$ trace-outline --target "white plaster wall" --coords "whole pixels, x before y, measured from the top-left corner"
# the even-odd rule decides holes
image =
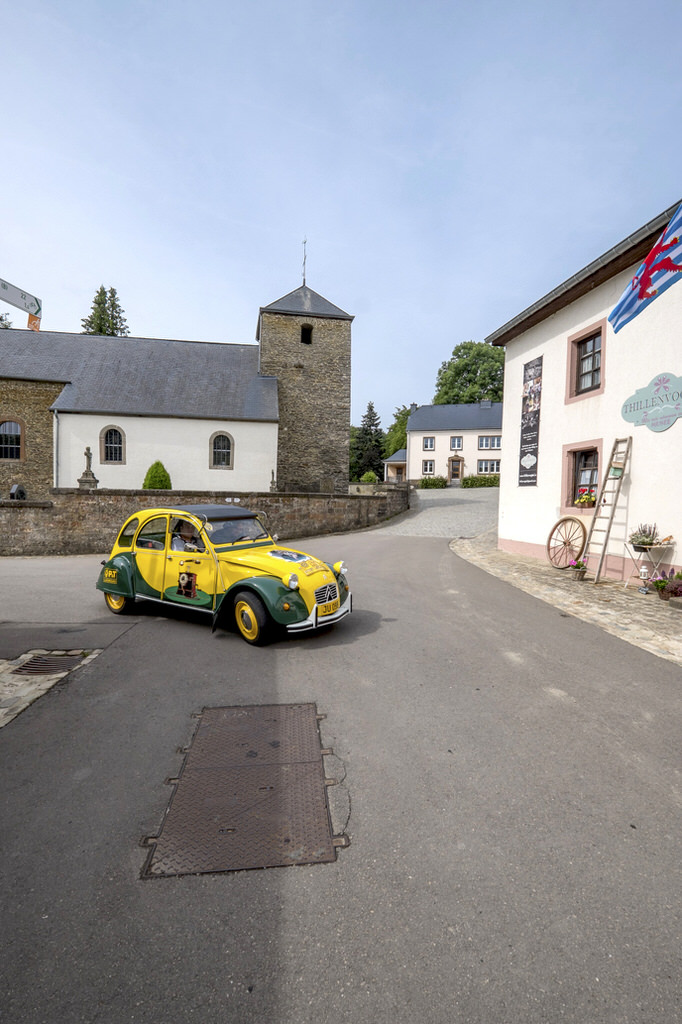
[[[85,449],[88,445],[92,452],[92,469],[102,488],[141,488],[148,469],[155,460],[160,460],[170,474],[172,486],[177,489],[235,491],[269,491],[273,471],[277,475],[277,424],[269,423],[141,417],[107,417],[99,415],[60,414],[58,430],[58,487],[75,487],[85,467]],[[101,464],[100,459],[100,430],[114,425],[125,433],[125,465]],[[217,430],[229,434],[233,440],[233,469],[209,469],[209,440]]]
[[[679,543],[673,561],[682,563],[682,507],[679,482],[682,465],[682,419],[660,434],[625,421],[620,412],[625,401],[663,371],[682,377],[682,285],[673,285],[616,335],[607,323],[603,365],[604,393],[566,404],[567,338],[607,317],[637,270],[636,264],[511,342],[506,346],[503,429],[506,456],[501,465],[499,528],[500,545],[510,551],[533,547],[539,555],[555,522],[562,514],[562,446],[603,438],[600,479],[616,437],[633,437],[629,474],[624,481],[608,552],[625,558],[624,541],[639,522],[657,522],[661,536],[673,534]],[[518,487],[521,408],[524,364],[542,354],[543,362],[537,486]],[[585,516],[588,529],[591,513]]]
[[[502,461],[503,449],[478,449],[478,436],[495,436],[502,433],[499,429],[489,428],[478,430],[410,431],[407,436],[407,480],[417,480],[422,478],[422,461],[428,459],[434,460],[434,475],[449,476],[448,465],[450,457],[457,455],[464,458],[463,475],[477,475],[479,459],[498,459]],[[433,436],[435,440],[435,450],[423,450],[423,436]],[[462,448],[456,450],[450,449],[450,440],[452,436],[462,436]]]

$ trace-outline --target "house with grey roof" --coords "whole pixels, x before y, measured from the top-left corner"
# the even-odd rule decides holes
[[[205,491],[326,490],[347,491],[350,420],[350,326],[352,317],[304,285],[259,311],[256,344],[229,344],[11,329],[0,331],[0,497],[7,498],[13,485],[20,485],[33,498],[47,497],[51,487],[76,487],[87,463],[101,488],[139,489],[151,464],[159,459],[169,472],[174,489]]]
[[[642,295],[642,278],[661,250],[663,235],[680,204],[674,204],[496,329],[485,341],[505,347],[504,413],[502,430],[507,452],[501,476],[498,541],[501,550],[550,560],[563,569],[580,554],[594,524],[587,556],[589,574],[636,582],[653,574],[653,563],[646,554],[640,558],[628,540],[640,523],[656,523],[663,544],[657,549],[658,570],[681,566],[682,515],[677,484],[682,466],[682,358],[680,340],[682,317],[682,279],[657,295],[636,316],[614,330],[612,314],[622,296]],[[675,248],[666,248],[666,257],[682,268],[682,254],[675,231]]]
[[[416,482],[424,477],[443,476],[450,483],[461,481],[464,476],[498,474],[500,470],[502,439],[502,403],[484,400],[478,403],[413,406],[407,421],[407,444],[405,458],[405,474],[408,481]]]

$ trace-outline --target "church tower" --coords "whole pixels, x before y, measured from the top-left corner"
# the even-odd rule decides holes
[[[351,351],[351,316],[309,288],[305,284],[260,310],[257,337],[260,344],[260,374],[277,377],[279,410],[277,489],[283,491],[347,493],[349,470]]]

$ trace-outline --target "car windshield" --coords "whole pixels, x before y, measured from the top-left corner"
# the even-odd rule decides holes
[[[217,520],[212,520],[206,524],[206,529],[213,544],[218,545],[233,544],[239,541],[254,541],[268,539],[269,535],[261,523],[256,517],[248,518]]]

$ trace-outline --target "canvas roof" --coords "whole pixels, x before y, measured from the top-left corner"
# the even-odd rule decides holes
[[[278,422],[277,379],[258,374],[259,347],[255,345],[236,345],[174,340],[105,336],[11,329],[0,331],[0,377],[60,382],[65,385],[52,407],[61,412],[90,413]]]

